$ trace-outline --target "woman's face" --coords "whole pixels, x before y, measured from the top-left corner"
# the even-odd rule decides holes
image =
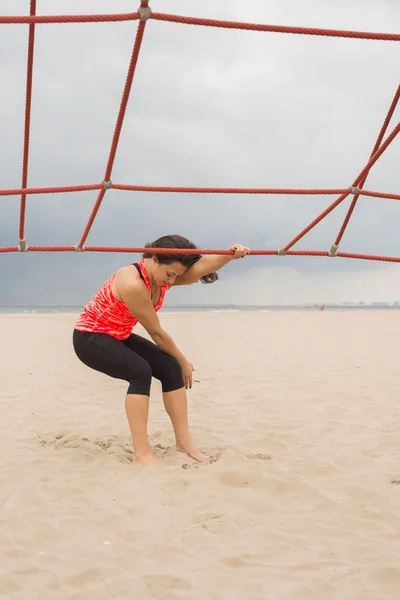
[[[170,264],[164,264],[158,263],[156,259],[153,257],[154,262],[153,269],[153,278],[157,285],[167,284],[170,286],[174,285],[177,277],[184,274],[188,267],[183,266],[180,262],[175,261]]]

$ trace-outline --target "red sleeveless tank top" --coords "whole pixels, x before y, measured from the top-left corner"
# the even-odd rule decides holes
[[[75,325],[76,330],[88,332],[104,333],[121,340],[127,339],[131,334],[134,327],[138,321],[123,302],[117,300],[112,293],[112,287],[116,274],[114,273],[102,286],[91,300],[86,304],[79,317]],[[144,265],[144,259],[137,263],[144,282],[151,295],[151,286]],[[160,297],[154,309],[157,312],[162,306],[166,292],[168,288],[168,284],[161,285]]]

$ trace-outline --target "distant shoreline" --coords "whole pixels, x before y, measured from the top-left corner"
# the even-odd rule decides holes
[[[263,312],[286,311],[320,311],[322,304],[267,305],[222,305],[164,305],[162,311],[165,313],[188,312]],[[0,314],[15,314],[38,313],[44,314],[49,313],[81,313],[83,306],[66,305],[62,306],[58,305],[32,305],[28,306],[16,305],[0,305]],[[400,304],[383,303],[363,304],[333,304],[324,303],[324,311],[347,311],[400,310]]]

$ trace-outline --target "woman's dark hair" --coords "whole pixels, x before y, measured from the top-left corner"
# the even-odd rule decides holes
[[[149,258],[153,257],[161,264],[167,265],[174,262],[178,262],[187,268],[193,265],[200,260],[202,254],[182,254],[176,253],[170,254],[152,253],[151,248],[185,249],[197,249],[196,245],[184,237],[176,234],[172,235],[163,236],[156,240],[145,245],[145,248],[149,248],[148,252],[143,253],[143,258]],[[212,283],[219,279],[217,272],[213,272],[200,278],[201,283]]]

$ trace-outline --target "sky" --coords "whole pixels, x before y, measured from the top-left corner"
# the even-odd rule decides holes
[[[115,183],[182,186],[304,188],[340,188],[349,187],[367,162],[400,80],[400,42],[361,40],[242,31],[149,21],[146,28],[111,179]],[[30,155],[28,185],[32,187],[63,186],[102,182],[138,21],[119,23],[37,25],[36,29]],[[86,245],[139,246],[168,233],[184,234],[202,248],[226,248],[238,242],[255,249],[280,249],[337,198],[333,196],[154,194],[108,190],[87,240]],[[175,288],[168,293],[168,304],[250,304],[400,300],[400,265],[346,259],[252,256],[224,267],[216,284]],[[228,0],[151,0],[152,11],[225,20],[397,33],[400,20],[400,3],[395,0]],[[0,304],[85,304],[115,269],[138,259],[138,255],[95,253],[26,253],[0,254]],[[0,189],[20,188],[21,182],[27,41],[27,25],[0,25],[0,72],[2,87],[0,121]],[[97,191],[28,196],[25,237],[28,245],[77,245],[97,196]],[[361,196],[341,244],[340,251],[400,256],[399,202]],[[132,0],[37,0],[37,14],[117,13],[134,11]],[[400,194],[400,134],[371,170],[365,188]],[[298,243],[294,249],[330,250],[352,200],[351,196]],[[18,245],[19,197],[0,197],[0,246]],[[29,0],[0,0],[0,14],[29,14]],[[387,133],[400,119],[398,106]]]

